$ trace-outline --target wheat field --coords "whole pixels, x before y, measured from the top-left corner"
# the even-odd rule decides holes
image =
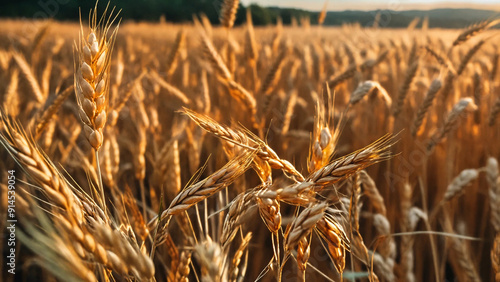
[[[461,30],[430,29],[413,23],[406,29],[385,29],[354,24],[335,27],[313,25],[303,18],[299,25],[254,27],[249,19],[243,26],[233,26],[236,1],[224,1],[220,25],[213,26],[202,15],[191,24],[117,22],[116,13],[104,17],[82,10],[82,25],[67,22],[4,20],[0,21],[0,176],[2,220],[8,216],[9,171],[15,170],[16,254],[16,276],[7,274],[7,256],[0,258],[3,281],[500,281],[500,184],[498,161],[500,154],[500,82],[497,20],[489,20]],[[6,220],[1,221],[3,254],[8,254]]]

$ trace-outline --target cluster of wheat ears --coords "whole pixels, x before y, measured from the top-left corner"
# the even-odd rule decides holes
[[[62,281],[300,281],[314,279],[321,281],[445,281],[500,281],[500,191],[498,163],[500,132],[499,48],[493,27],[498,21],[488,20],[461,31],[431,30],[425,20],[419,28],[417,19],[405,30],[388,30],[347,25],[335,29],[309,25],[305,18],[300,26],[253,27],[250,13],[244,26],[233,27],[238,1],[225,0],[221,7],[221,27],[212,27],[205,16],[195,17],[193,25],[147,24],[122,24],[118,32],[116,13],[109,9],[100,17],[94,8],[87,24],[37,22],[35,33],[25,33],[26,22],[4,21],[0,30],[1,130],[0,170],[2,219],[6,217],[7,171],[15,168],[18,181],[16,192],[18,274],[23,280],[56,278]],[[15,278],[3,275],[4,282]]]

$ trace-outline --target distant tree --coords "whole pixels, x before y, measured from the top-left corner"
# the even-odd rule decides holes
[[[255,25],[268,25],[272,23],[272,18],[269,9],[267,9],[255,4],[251,4],[249,7],[250,10],[252,15],[252,20]]]

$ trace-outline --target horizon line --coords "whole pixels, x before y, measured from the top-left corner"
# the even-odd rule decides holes
[[[407,11],[411,10],[428,11],[439,9],[462,9],[485,10],[495,12],[499,12],[500,16],[500,4],[476,3],[454,2],[421,3],[409,3],[401,4],[403,3],[385,4],[385,8],[381,8],[382,4],[372,3],[363,3],[363,8],[360,8],[361,5],[352,6],[352,4],[344,3],[329,4],[327,8],[327,12],[359,11],[391,10],[392,11]],[[256,4],[262,7],[270,7],[299,9],[311,12],[319,12],[323,9],[323,4],[315,5],[319,8],[313,8],[301,7],[301,5],[263,5],[260,3],[256,3],[255,0],[245,1],[247,6],[252,4]],[[289,1],[297,3],[301,1]],[[310,2],[306,4],[311,4]]]

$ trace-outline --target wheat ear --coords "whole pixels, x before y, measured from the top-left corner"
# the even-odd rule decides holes
[[[225,258],[225,255],[222,250],[218,243],[214,242],[209,236],[203,242],[199,242],[194,248],[194,254],[196,259],[200,266],[201,270],[201,281],[226,281],[227,277],[223,276],[225,271],[223,263]]]
[[[345,267],[345,251],[350,249],[350,243],[348,238],[343,227],[333,216],[327,213],[318,221],[315,229],[320,236],[322,238],[326,241],[327,245],[327,250],[337,270],[342,273]]]
[[[486,179],[488,184],[489,190],[489,197],[491,213],[491,222],[496,232],[500,232],[500,188],[499,167],[498,162],[494,157],[488,158],[485,170],[486,172]]]
[[[248,232],[242,240],[242,241],[240,245],[236,251],[231,262],[231,264],[228,272],[230,277],[229,281],[233,281],[234,282],[238,281],[238,277],[244,277],[240,275],[242,274],[240,271],[239,266],[241,262],[241,259],[245,252],[247,252],[248,246],[252,238],[252,233]]]
[[[428,143],[427,148],[427,152],[430,153],[434,148],[457,124],[460,117],[464,111],[469,110],[476,110],[477,106],[474,103],[472,98],[466,97],[468,98],[463,98],[457,103],[456,103],[451,111],[448,115],[443,125],[431,138]]]
[[[293,221],[289,227],[287,227],[287,232],[285,232],[285,242],[284,240],[285,251],[289,252],[297,246],[302,238],[308,236],[315,227],[318,222],[323,218],[325,211],[327,207],[327,203],[312,203],[299,214]]]
[[[500,235],[498,232],[494,240],[493,246],[491,252],[491,257],[492,265],[495,276],[495,282],[499,282],[500,280]]]
[[[162,214],[162,218],[171,215],[177,214],[186,210],[197,203],[207,198],[231,184],[233,181],[247,170],[254,157],[254,152],[250,151],[240,155],[229,162],[222,168],[205,179],[191,185],[179,193],[172,201],[168,209]]]
[[[370,200],[376,212],[384,216],[386,215],[386,208],[384,200],[376,186],[375,182],[363,169],[358,173],[359,175],[358,180],[359,184],[363,189],[364,192]]]
[[[13,57],[16,62],[18,65],[29,84],[36,99],[38,103],[42,103],[45,101],[45,97],[37,80],[25,58],[21,55],[17,53],[13,53]]]
[[[485,40],[481,40],[470,49],[465,55],[462,59],[457,69],[457,76],[463,73],[467,65],[471,59],[486,42]]]
[[[4,94],[4,97],[3,108],[8,111],[8,114],[13,117],[17,117],[19,113],[19,103],[20,101],[18,93],[19,79],[19,71],[15,68],[11,73],[9,83]]]
[[[440,54],[432,48],[429,46],[424,46],[425,50],[434,58],[435,58],[438,63],[443,67],[449,70],[453,73],[456,74],[456,70],[453,67],[451,63],[447,57],[445,57],[445,55]]]
[[[239,4],[239,0],[224,0],[221,10],[219,19],[222,25],[223,26],[229,29],[233,27],[235,19],[236,19],[236,14]]]
[[[222,58],[217,51],[214,46],[212,42],[203,29],[199,28],[199,32],[204,52],[206,57],[210,62],[212,66],[216,69],[218,74],[226,81],[232,80],[232,76],[231,73],[224,62]]]
[[[175,272],[175,281],[184,282],[189,282],[189,278],[188,278],[190,271],[191,258],[192,254],[190,251],[183,251],[182,253],[181,251],[179,263]]]
[[[386,135],[368,146],[346,156],[336,159],[329,164],[321,168],[309,175],[305,180],[314,184],[319,187],[323,187],[337,182],[347,178],[362,169],[391,157],[391,153],[387,150],[392,146],[393,139],[390,135]]]
[[[493,57],[492,60],[492,67],[489,76],[490,81],[494,81],[494,80],[496,77],[498,70],[499,65],[499,61],[500,53],[496,52]]]
[[[437,93],[442,86],[442,81],[438,78],[434,80],[433,80],[425,96],[424,100],[415,117],[411,131],[412,136],[416,136],[416,135],[419,130],[428,111],[432,104]]]
[[[107,117],[107,108],[109,100],[109,86],[111,54],[117,30],[115,28],[109,39],[107,37],[114,20],[111,19],[104,24],[97,22],[97,12],[95,9],[91,17],[92,20],[89,34],[84,36],[82,25],[79,43],[77,47],[77,52],[75,78],[75,88],[76,96],[80,111],[80,117],[84,125],[84,133],[91,146],[97,151],[101,147],[103,140],[103,130]]]
[[[0,135],[0,142],[23,168],[34,181],[39,185],[41,190],[47,197],[50,203],[54,208],[54,218],[58,225],[64,230],[74,239],[74,243],[81,246],[86,251],[93,255],[93,258],[99,263],[122,274],[127,274],[131,269],[126,266],[126,262],[139,257],[129,254],[129,250],[128,242],[124,242],[118,247],[121,251],[118,253],[107,250],[100,238],[96,238],[97,234],[92,229],[88,229],[86,225],[86,221],[93,220],[92,215],[99,211],[99,220],[103,222],[105,215],[97,207],[91,206],[91,202],[82,201],[75,193],[66,180],[60,174],[50,160],[43,155],[17,124],[11,122],[4,117],[2,122],[8,125],[6,135]],[[143,270],[147,268],[144,272],[138,271],[146,276],[138,276],[138,278],[145,277],[151,277],[154,272],[152,265],[145,262]],[[99,223],[101,232],[112,232],[110,228],[106,225]],[[79,255],[83,258],[88,255],[83,253]],[[114,240],[108,240],[111,247],[111,245]]]
[[[328,85],[330,89],[334,89],[337,85],[352,77],[356,74],[357,69],[357,65],[353,64],[349,66],[344,70],[344,71],[336,76],[332,77],[333,78],[328,81]]]
[[[493,126],[495,123],[497,117],[500,112],[500,98],[496,98],[498,99],[494,102],[494,104],[491,109],[491,111],[489,117],[489,123],[488,121],[489,126]]]
[[[304,178],[295,168],[291,163],[280,158],[279,157],[274,150],[256,136],[247,131],[232,129],[225,125],[219,123],[207,116],[195,112],[186,108],[183,108],[183,112],[187,115],[202,128],[218,137],[231,143],[248,149],[255,150],[258,157],[267,162],[268,162],[271,167],[277,169],[281,169],[302,181]]]
[[[170,94],[181,100],[184,104],[188,105],[191,101],[182,91],[172,85],[161,78],[159,74],[155,71],[151,71],[150,73],[150,77]]]
[[[242,193],[235,197],[231,202],[229,206],[229,210],[224,221],[222,231],[222,235],[220,240],[223,247],[226,247],[234,238],[241,225],[248,219],[248,215],[253,207],[255,206],[255,191],[247,191],[249,192]]]
[[[455,197],[462,192],[465,188],[467,186],[475,179],[478,177],[478,171],[475,169],[464,169],[458,176],[454,178],[450,184],[449,184],[444,197],[444,202],[449,201]]]
[[[412,82],[414,79],[417,73],[419,65],[418,61],[414,61],[408,68],[406,74],[405,79],[402,85],[399,90],[394,110],[394,116],[398,116],[402,109],[403,109],[404,103]]]
[[[495,25],[500,22],[498,19],[496,20],[485,21],[478,24],[472,26],[466,30],[459,34],[459,35],[454,41],[452,47],[456,47],[456,46],[460,45],[479,33]]]
[[[368,94],[373,92],[377,92],[381,93],[382,96],[386,102],[386,103],[389,107],[392,103],[392,101],[386,90],[378,83],[379,82],[367,80],[359,84],[357,87],[351,94],[349,102],[352,106],[356,104],[364,98]]]
[[[184,31],[185,30],[180,30],[177,34],[174,44],[169,54],[166,64],[167,68],[166,69],[167,76],[171,76],[174,72],[176,68],[179,56],[181,52],[182,48],[184,48],[186,39],[186,35]]]
[[[62,104],[66,99],[74,90],[73,86],[70,86],[59,94],[52,104],[43,112],[37,123],[35,127],[35,136],[39,136],[53,116],[61,106]]]

